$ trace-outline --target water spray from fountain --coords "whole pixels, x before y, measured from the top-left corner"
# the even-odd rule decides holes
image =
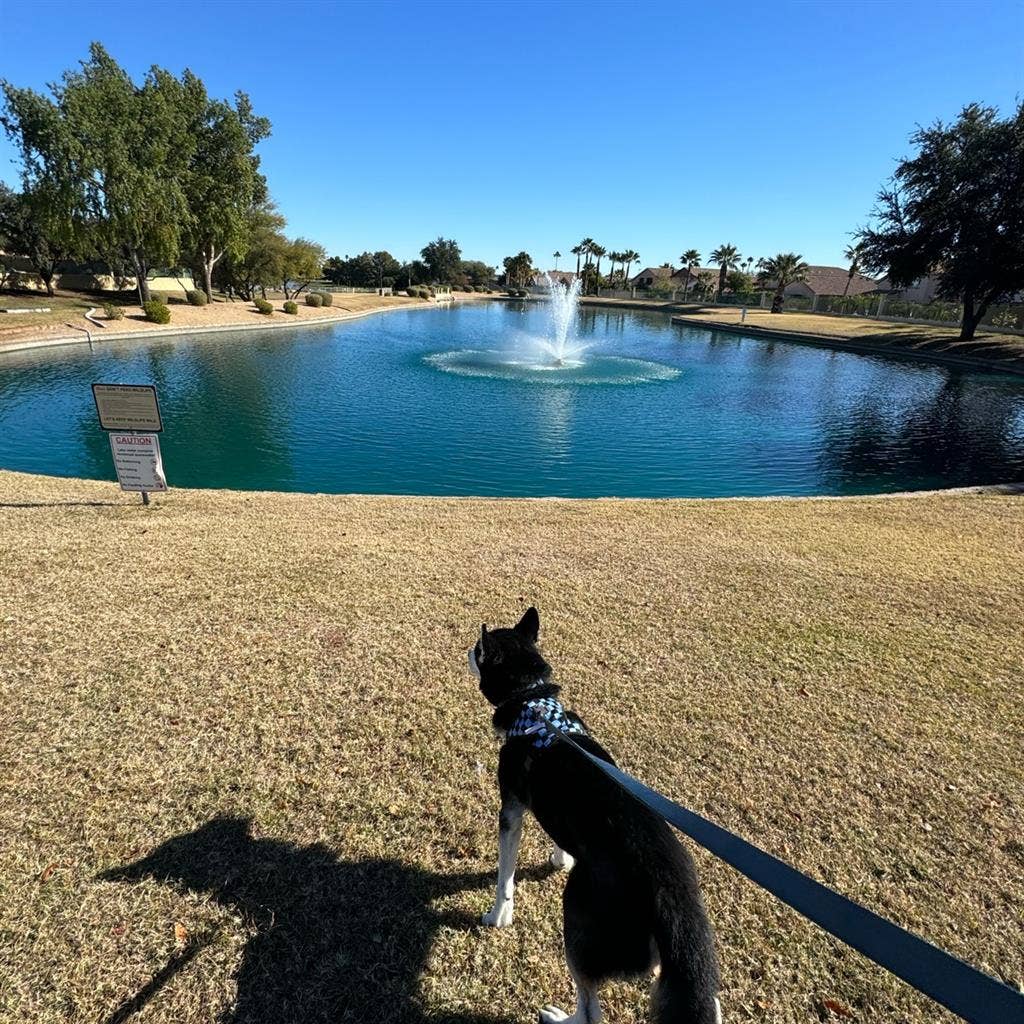
[[[541,352],[549,357],[552,364],[559,367],[580,362],[579,358],[589,345],[579,343],[570,343],[569,338],[575,327],[581,283],[580,278],[575,278],[570,285],[552,279],[548,273],[544,274],[549,294],[549,319],[551,334],[550,339],[536,338],[536,346]]]

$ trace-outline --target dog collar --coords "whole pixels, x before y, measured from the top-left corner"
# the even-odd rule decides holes
[[[506,732],[506,739],[521,737],[532,737],[532,745],[537,748],[548,748],[555,740],[557,734],[586,735],[586,730],[576,716],[566,711],[561,703],[553,697],[544,697],[527,701],[523,705],[517,717]]]

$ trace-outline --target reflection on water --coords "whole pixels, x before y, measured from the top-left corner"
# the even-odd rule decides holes
[[[872,492],[987,483],[1024,478],[1024,382],[1013,377],[979,374],[674,326],[658,315],[583,308],[579,315],[578,336],[589,345],[585,365],[548,372],[542,388],[520,379],[522,373],[466,354],[509,353],[511,340],[541,330],[544,312],[529,305],[491,304],[404,313],[289,332],[198,336],[146,345],[128,342],[7,354],[0,361],[0,466],[48,473],[113,478],[108,443],[97,425],[89,386],[93,381],[157,384],[164,416],[163,457],[171,485],[346,492],[525,495],[746,495]]]

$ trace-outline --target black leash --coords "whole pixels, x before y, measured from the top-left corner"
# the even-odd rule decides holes
[[[574,747],[645,806],[705,848],[825,930],[971,1024],[1024,1024],[1024,996],[992,977],[825,886],[736,835],[676,803],[584,749],[572,737],[552,726],[550,732]]]

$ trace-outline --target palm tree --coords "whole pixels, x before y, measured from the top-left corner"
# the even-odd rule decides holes
[[[572,254],[577,256],[577,268],[576,273],[577,279],[580,275],[580,258],[584,251],[582,243],[573,247],[570,251]]]
[[[764,282],[773,282],[775,289],[770,313],[781,313],[785,288],[790,284],[804,280],[809,268],[800,255],[792,253],[781,253],[776,256],[759,260],[758,265]]]
[[[847,282],[843,294],[844,299],[847,295],[853,278],[859,271],[863,257],[864,245],[862,240],[848,245],[844,251],[844,256],[850,263]]]
[[[584,266],[588,266],[592,260],[590,258],[593,254],[593,249],[596,244],[592,238],[587,237],[581,241],[580,246],[584,256]]]
[[[615,271],[615,264],[624,264],[624,253],[616,251],[608,253],[611,264],[611,269],[609,275],[614,284]]]
[[[591,248],[592,255],[596,257],[596,287],[600,288],[600,264],[601,258],[607,254],[607,250],[602,246],[596,243],[592,243]]]
[[[683,253],[680,258],[682,263],[686,269],[683,292],[684,292],[684,300],[688,297],[689,291],[689,282],[691,275],[692,268],[700,262],[700,255],[698,251],[691,248]]]
[[[558,268],[558,261],[562,255],[558,250],[553,253],[553,257],[555,261],[555,266],[554,268],[557,272]]]
[[[711,262],[719,266],[718,286],[716,296],[716,301],[720,300],[724,288],[726,275],[729,270],[737,268],[741,257],[735,246],[725,244],[718,247],[711,255]]]
[[[638,261],[641,255],[634,250],[630,249],[625,251],[621,255],[621,261],[624,263],[625,277],[624,283],[627,283],[629,278],[629,270],[633,262]]]

